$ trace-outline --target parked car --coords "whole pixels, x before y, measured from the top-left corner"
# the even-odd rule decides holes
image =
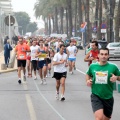
[[[107,47],[107,43],[108,45],[107,41],[99,40],[97,40],[98,44],[98,48],[101,49],[99,48]],[[85,56],[91,49],[92,48],[85,47]],[[87,44],[87,46],[88,46],[88,45]]]
[[[107,47],[109,50],[109,59],[112,58],[120,58],[120,42],[111,42],[113,43],[109,43],[107,46]]]

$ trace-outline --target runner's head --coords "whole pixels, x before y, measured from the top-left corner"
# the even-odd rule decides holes
[[[23,38],[21,38],[23,37],[19,38],[19,44],[23,44]]]
[[[98,42],[96,41],[92,41],[91,44],[92,50],[94,50],[98,49]]]
[[[107,48],[100,48],[98,56],[99,57],[99,61],[102,62],[107,62],[107,61],[109,57],[109,49]]]
[[[44,44],[44,42],[45,41],[41,40],[40,39],[39,44],[42,48]]]
[[[73,46],[74,44],[74,39],[72,37],[70,41],[70,46]]]
[[[64,52],[65,46],[66,45],[62,44],[60,46],[60,53],[63,54]]]
[[[36,46],[37,42],[37,39],[35,37],[32,42],[32,45],[35,46]]]

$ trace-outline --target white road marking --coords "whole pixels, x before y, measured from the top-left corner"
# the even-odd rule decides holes
[[[36,85],[37,91],[38,91],[40,95],[51,108],[61,119],[62,120],[67,120],[54,108],[44,96],[41,92],[36,82],[34,80],[35,87]]]
[[[29,112],[31,120],[37,120],[35,111],[33,105],[31,98],[29,94],[26,94],[26,99]]]
[[[77,71],[85,75],[87,74],[78,69],[76,69]]]
[[[26,100],[26,101],[28,108],[30,116],[30,119],[33,120],[37,120],[35,110],[33,106],[33,104],[31,98],[29,94],[25,94]],[[28,90],[28,87],[26,83],[28,83],[22,79],[22,83],[24,88],[24,90]],[[23,73],[20,75],[23,76]],[[22,76],[22,78],[23,78],[23,77]]]

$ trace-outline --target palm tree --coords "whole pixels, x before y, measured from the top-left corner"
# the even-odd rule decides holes
[[[115,23],[116,23],[115,26],[115,38],[116,42],[120,42],[119,31],[120,33],[120,0],[119,0],[118,5],[116,18]]]
[[[71,8],[72,1],[70,0],[66,0],[67,7],[68,11],[68,15],[69,25],[69,37],[72,37],[72,30],[73,26],[72,21],[72,6]]]

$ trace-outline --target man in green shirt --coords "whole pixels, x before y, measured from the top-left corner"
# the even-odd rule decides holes
[[[99,56],[99,62],[91,64],[88,70],[87,71],[86,76],[86,80],[87,86],[90,86],[91,88],[91,93],[92,91],[91,97],[91,101],[93,112],[94,112],[95,120],[110,120],[112,114],[114,101],[113,95],[113,91],[114,81],[115,83],[117,79],[118,80],[120,81],[120,72],[118,68],[115,64],[107,62],[107,61],[109,57],[109,50],[106,48],[101,48],[99,51],[98,58]]]

